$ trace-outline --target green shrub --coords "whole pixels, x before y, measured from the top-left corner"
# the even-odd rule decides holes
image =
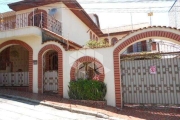
[[[87,46],[90,48],[97,48],[106,47],[110,46],[108,42],[107,44],[104,40],[97,40],[99,41],[93,40],[89,40],[86,45]]]
[[[105,96],[107,91],[106,84],[102,82],[93,80],[88,80],[80,79],[76,81],[71,81],[69,84],[69,89],[68,94],[70,99],[81,100],[90,100],[99,101],[103,101],[105,100]]]

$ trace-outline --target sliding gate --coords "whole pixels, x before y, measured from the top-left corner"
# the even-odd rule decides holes
[[[179,105],[180,103],[180,59],[179,55],[177,56],[169,57],[158,59],[145,59],[143,60],[138,58],[129,60],[122,60],[121,58],[121,71],[123,102],[125,104],[144,104],[159,105],[157,104],[166,105]]]

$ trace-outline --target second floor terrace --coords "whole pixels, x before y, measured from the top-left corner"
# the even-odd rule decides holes
[[[53,17],[47,14],[47,12],[43,10],[39,10],[37,9],[35,10],[30,12],[24,13],[19,14],[13,11],[9,12],[3,13],[0,14],[0,31],[5,31],[15,29],[22,28],[30,26],[35,26],[40,28],[44,28],[59,35],[62,35],[62,26],[61,22],[57,20]]]

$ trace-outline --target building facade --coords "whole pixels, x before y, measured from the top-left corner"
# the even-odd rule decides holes
[[[95,14],[88,15],[83,9],[77,1],[70,2],[55,0],[40,0],[36,1],[30,0],[26,0],[10,4],[9,7],[14,11],[10,12],[2,13],[3,17],[1,18],[0,29],[0,87],[9,87],[36,93],[55,93],[65,98],[68,98],[68,85],[71,80],[75,80],[79,77],[87,78],[86,77],[91,78],[98,74],[99,80],[106,83],[107,87],[107,92],[106,96],[107,104],[112,106],[121,107],[123,106],[123,98],[121,80],[121,65],[120,56],[124,51],[131,50],[127,53],[131,52],[153,50],[158,49],[155,43],[151,42],[151,50],[148,46],[147,43],[150,39],[161,38],[180,44],[179,30],[165,27],[146,27],[141,29],[129,30],[118,32],[114,32],[106,33],[101,31],[98,18]],[[109,47],[89,49],[90,48],[82,48],[89,40],[99,40],[104,39],[110,45]]]

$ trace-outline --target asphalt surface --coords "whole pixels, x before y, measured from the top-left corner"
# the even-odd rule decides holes
[[[4,97],[5,96],[0,96],[0,120],[106,120],[102,118],[98,118],[94,116],[86,115],[76,113],[68,112],[70,111],[60,110],[54,108],[41,105],[40,105],[36,103],[20,100],[12,98]]]

